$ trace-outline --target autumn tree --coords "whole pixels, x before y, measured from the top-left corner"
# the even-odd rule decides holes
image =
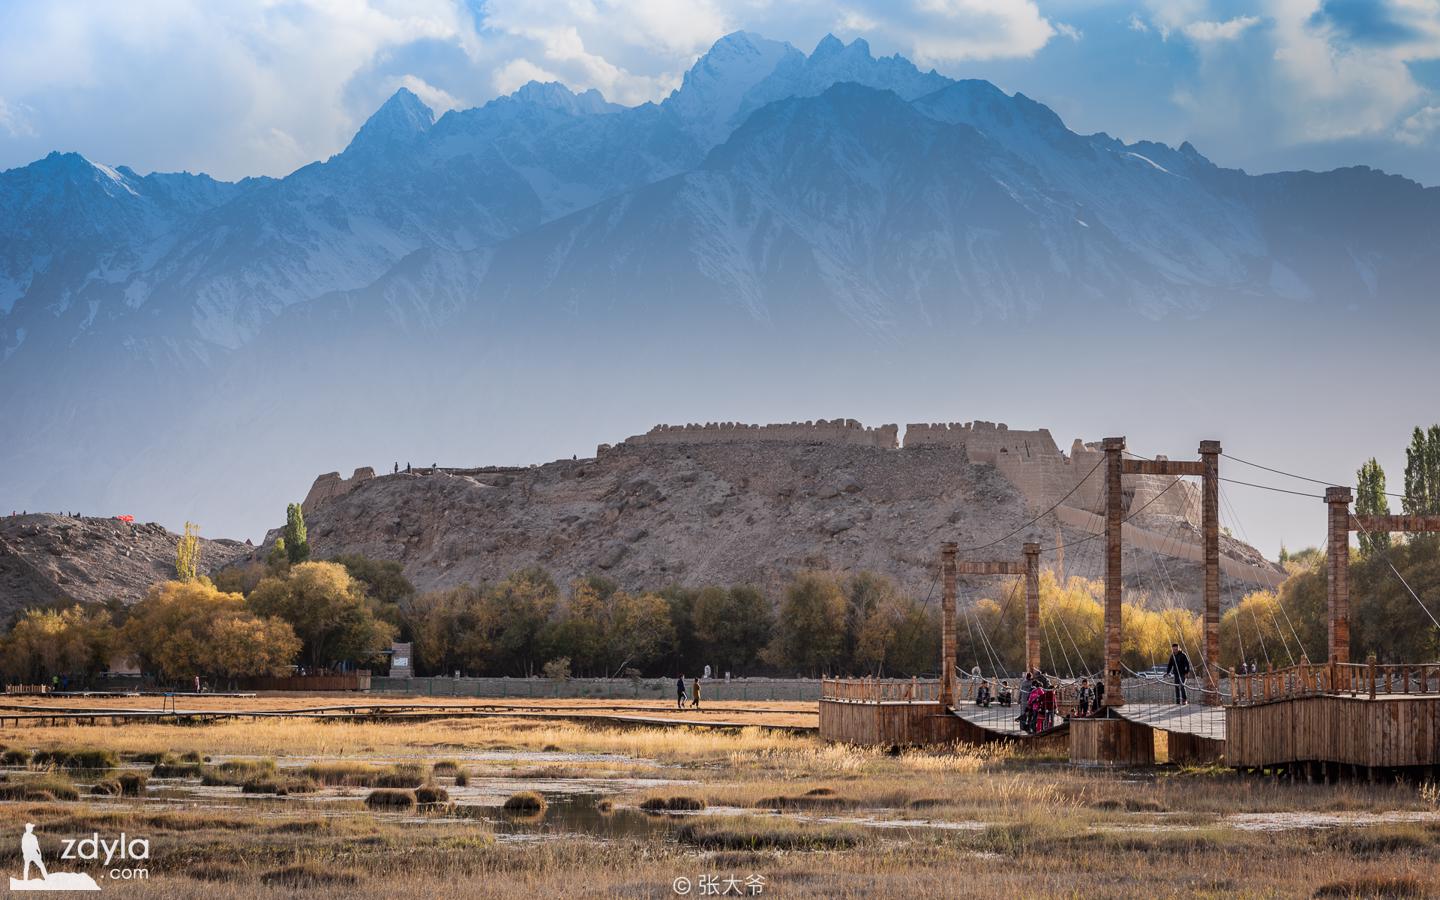
[[[39,684],[56,675],[89,677],[107,668],[116,644],[116,632],[106,611],[76,605],[65,610],[28,610],[20,617],[10,632],[0,642],[0,668],[8,679]]]
[[[258,615],[278,617],[289,623],[303,644],[302,657],[308,667],[328,667],[345,661],[364,662],[375,658],[387,648],[395,633],[394,627],[377,616],[372,600],[365,595],[363,588],[341,564],[327,562],[302,562],[291,567],[288,572],[263,579],[247,599],[251,607]]]
[[[191,581],[196,579],[200,555],[199,526],[186,520],[183,534],[178,541],[176,565],[177,576],[180,581]]]
[[[496,666],[496,645],[503,633],[505,617],[483,587],[463,585],[451,589],[421,594],[408,601],[402,613],[404,625],[413,643],[417,669],[424,672],[445,674],[458,670],[475,673],[500,674]]]
[[[282,620],[253,613],[239,594],[222,592],[204,578],[186,582],[166,581],[151,588],[146,597],[134,606],[121,634],[121,643],[137,657],[144,669],[168,683],[198,675],[224,677],[283,674],[302,647],[292,628]]]

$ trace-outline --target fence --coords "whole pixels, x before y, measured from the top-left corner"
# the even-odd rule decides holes
[[[440,697],[602,699],[674,699],[676,692],[675,679],[620,679],[472,678],[371,676],[369,692]],[[744,679],[702,679],[702,701],[738,700],[811,702],[820,699],[821,683],[820,679],[790,679],[748,678]],[[691,690],[692,680],[686,679],[687,691]]]
[[[1234,696],[1235,702],[1246,705],[1319,694],[1340,694],[1352,697],[1363,696],[1373,699],[1378,695],[1440,694],[1440,664],[1377,664],[1372,660],[1366,663],[1350,663],[1313,665],[1305,663],[1269,672],[1233,676],[1237,679]]]

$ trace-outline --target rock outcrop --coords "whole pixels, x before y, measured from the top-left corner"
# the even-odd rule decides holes
[[[540,565],[561,581],[588,574],[601,574],[633,589],[654,589],[670,584],[751,583],[774,590],[798,570],[873,571],[889,576],[913,595],[932,596],[940,541],[956,540],[965,548],[997,542],[975,558],[1018,558],[1022,541],[1034,538],[1046,546],[1042,564],[1087,577],[1100,577],[1103,542],[1093,539],[1086,516],[1099,491],[1074,490],[1076,516],[1025,524],[1065,489],[1087,486],[1095,451],[1077,442],[1070,457],[1060,452],[1047,432],[1012,432],[994,425],[928,426],[897,448],[892,425],[869,429],[847,419],[830,423],[756,427],[729,424],[664,428],[604,449],[594,459],[566,460],[525,468],[441,469],[351,479],[345,492],[330,496],[340,479],[326,476],[325,500],[306,510],[310,541],[317,557],[354,553],[401,562],[409,578],[423,590],[496,580],[525,566]],[[1188,503],[1158,502],[1187,496],[1136,480],[1129,507],[1139,513],[1128,526],[1151,536],[1125,554],[1128,584],[1185,604],[1199,602],[1200,567],[1183,553],[1165,553],[1199,537]],[[1277,573],[1253,548],[1226,538],[1227,590],[1236,596]],[[966,592],[995,592],[994,583],[975,582]]]
[[[118,601],[130,604],[140,599],[154,582],[174,577],[178,536],[157,524],[133,524],[110,518],[78,518],[48,513],[0,517],[0,619],[6,619],[20,609]],[[234,561],[254,549],[234,540],[201,540],[200,567],[209,573]]]

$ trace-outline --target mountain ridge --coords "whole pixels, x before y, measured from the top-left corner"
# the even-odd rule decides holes
[[[218,182],[203,175],[137,173],[56,154],[0,177],[0,254],[0,408],[17,436],[0,449],[0,489],[22,507],[130,504],[137,489],[166,491],[169,453],[200,459],[158,516],[177,523],[207,503],[238,503],[255,534],[262,500],[230,486],[223,473],[265,456],[287,427],[305,457],[283,460],[283,482],[301,486],[317,460],[332,458],[341,429],[314,431],[280,397],[364,417],[359,398],[409,409],[416,433],[431,437],[459,408],[480,420],[520,413],[506,395],[554,403],[556,358],[594,392],[612,391],[622,369],[646,390],[696,370],[695,336],[737,355],[755,376],[784,382],[802,365],[819,393],[854,365],[905,385],[895,360],[937,342],[958,348],[1041,326],[1087,339],[1131,333],[1135,322],[1311,318],[1342,328],[1356,310],[1433,311],[1424,301],[1440,274],[1430,249],[1440,237],[1440,191],[1367,168],[1255,175],[1214,165],[1195,148],[1072,133],[1046,105],[979,80],[952,80],[896,56],[874,59],[866,42],[826,38],[808,55],[790,45],[739,32],[718,41],[667,99],[628,108],[560,85],[531,83],[479,107],[435,115],[411,90],[397,90],[340,152],[281,178]],[[695,403],[720,402],[724,380],[695,382]],[[84,448],[120,444],[123,460],[88,463]],[[668,369],[648,377],[628,372],[630,352]],[[442,443],[480,433],[467,417]],[[233,448],[214,448],[213,434],[233,435]]]

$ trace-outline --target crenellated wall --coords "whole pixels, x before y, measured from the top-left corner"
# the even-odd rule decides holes
[[[1062,458],[1059,449],[1048,429],[1030,430],[1010,430],[1006,424],[981,421],[967,423],[918,423],[906,425],[904,448],[931,446],[964,447],[972,462],[996,464],[1002,457],[1012,455],[1027,459],[1050,458]]]
[[[838,444],[893,449],[898,447],[898,425],[867,427],[855,420],[847,419],[823,420],[761,425],[730,422],[680,425],[657,425],[645,434],[628,438],[622,443],[630,445],[749,442],[753,441]],[[602,445],[601,453],[609,446]]]

